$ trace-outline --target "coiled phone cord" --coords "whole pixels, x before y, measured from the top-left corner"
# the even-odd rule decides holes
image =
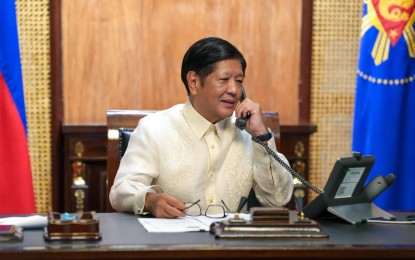
[[[303,184],[312,190],[316,193],[319,194],[324,193],[305,179],[305,178],[295,171],[280,158],[273,150],[269,148],[267,144],[260,140],[258,137],[252,136],[252,140],[257,143],[264,147],[269,155],[271,156],[281,165]]]

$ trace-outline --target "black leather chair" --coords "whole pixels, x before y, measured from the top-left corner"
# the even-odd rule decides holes
[[[127,148],[129,140],[131,135],[134,130],[134,128],[120,128],[119,131],[119,159],[121,160]]]

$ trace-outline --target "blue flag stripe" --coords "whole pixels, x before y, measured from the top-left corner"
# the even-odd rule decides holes
[[[2,8],[0,8],[0,24],[4,25],[0,27],[0,33],[1,37],[0,44],[0,69],[18,110],[22,123],[27,132],[26,123],[26,117],[23,86],[21,67],[19,46],[17,28],[17,22],[15,12],[15,1],[10,0],[6,0],[1,2]]]

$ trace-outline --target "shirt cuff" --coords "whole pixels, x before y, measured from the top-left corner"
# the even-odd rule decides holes
[[[270,164],[271,160],[270,161],[270,156],[267,152],[266,149],[259,144],[254,142],[253,146],[254,150],[254,160],[257,162],[264,164]]]
[[[164,191],[161,186],[157,185],[152,185],[147,188],[140,191],[136,194],[134,201],[133,209],[134,213],[139,215],[142,214],[147,214],[150,212],[145,212],[144,210],[146,194],[149,193],[163,193]]]
[[[270,164],[271,162],[271,157],[263,146],[253,141],[254,155],[254,160],[257,162],[264,164]],[[270,149],[274,150],[274,152],[276,152],[276,148],[274,135],[270,129],[269,128],[267,129],[272,136],[270,140],[266,142]]]

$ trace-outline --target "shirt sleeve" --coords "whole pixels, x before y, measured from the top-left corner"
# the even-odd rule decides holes
[[[156,168],[158,157],[156,154],[157,150],[154,142],[155,138],[151,136],[151,132],[144,127],[140,127],[141,122],[134,131],[131,136],[125,153],[121,160],[119,168],[109,195],[109,199],[112,206],[116,211],[125,212],[133,212],[136,214],[142,214],[144,209],[145,197],[148,192],[155,192],[160,193],[164,190],[159,186],[151,184],[154,178],[157,178],[158,174],[158,169]],[[141,118],[140,122],[146,120]]]
[[[267,153],[266,149],[259,144],[253,142],[254,158],[254,190],[257,198],[261,205],[269,207],[285,206],[291,199],[293,191],[293,178],[290,172],[283,167],[283,166]],[[277,151],[274,137],[267,142],[269,148],[275,152],[277,156],[283,160],[289,166],[289,163],[285,156]]]

